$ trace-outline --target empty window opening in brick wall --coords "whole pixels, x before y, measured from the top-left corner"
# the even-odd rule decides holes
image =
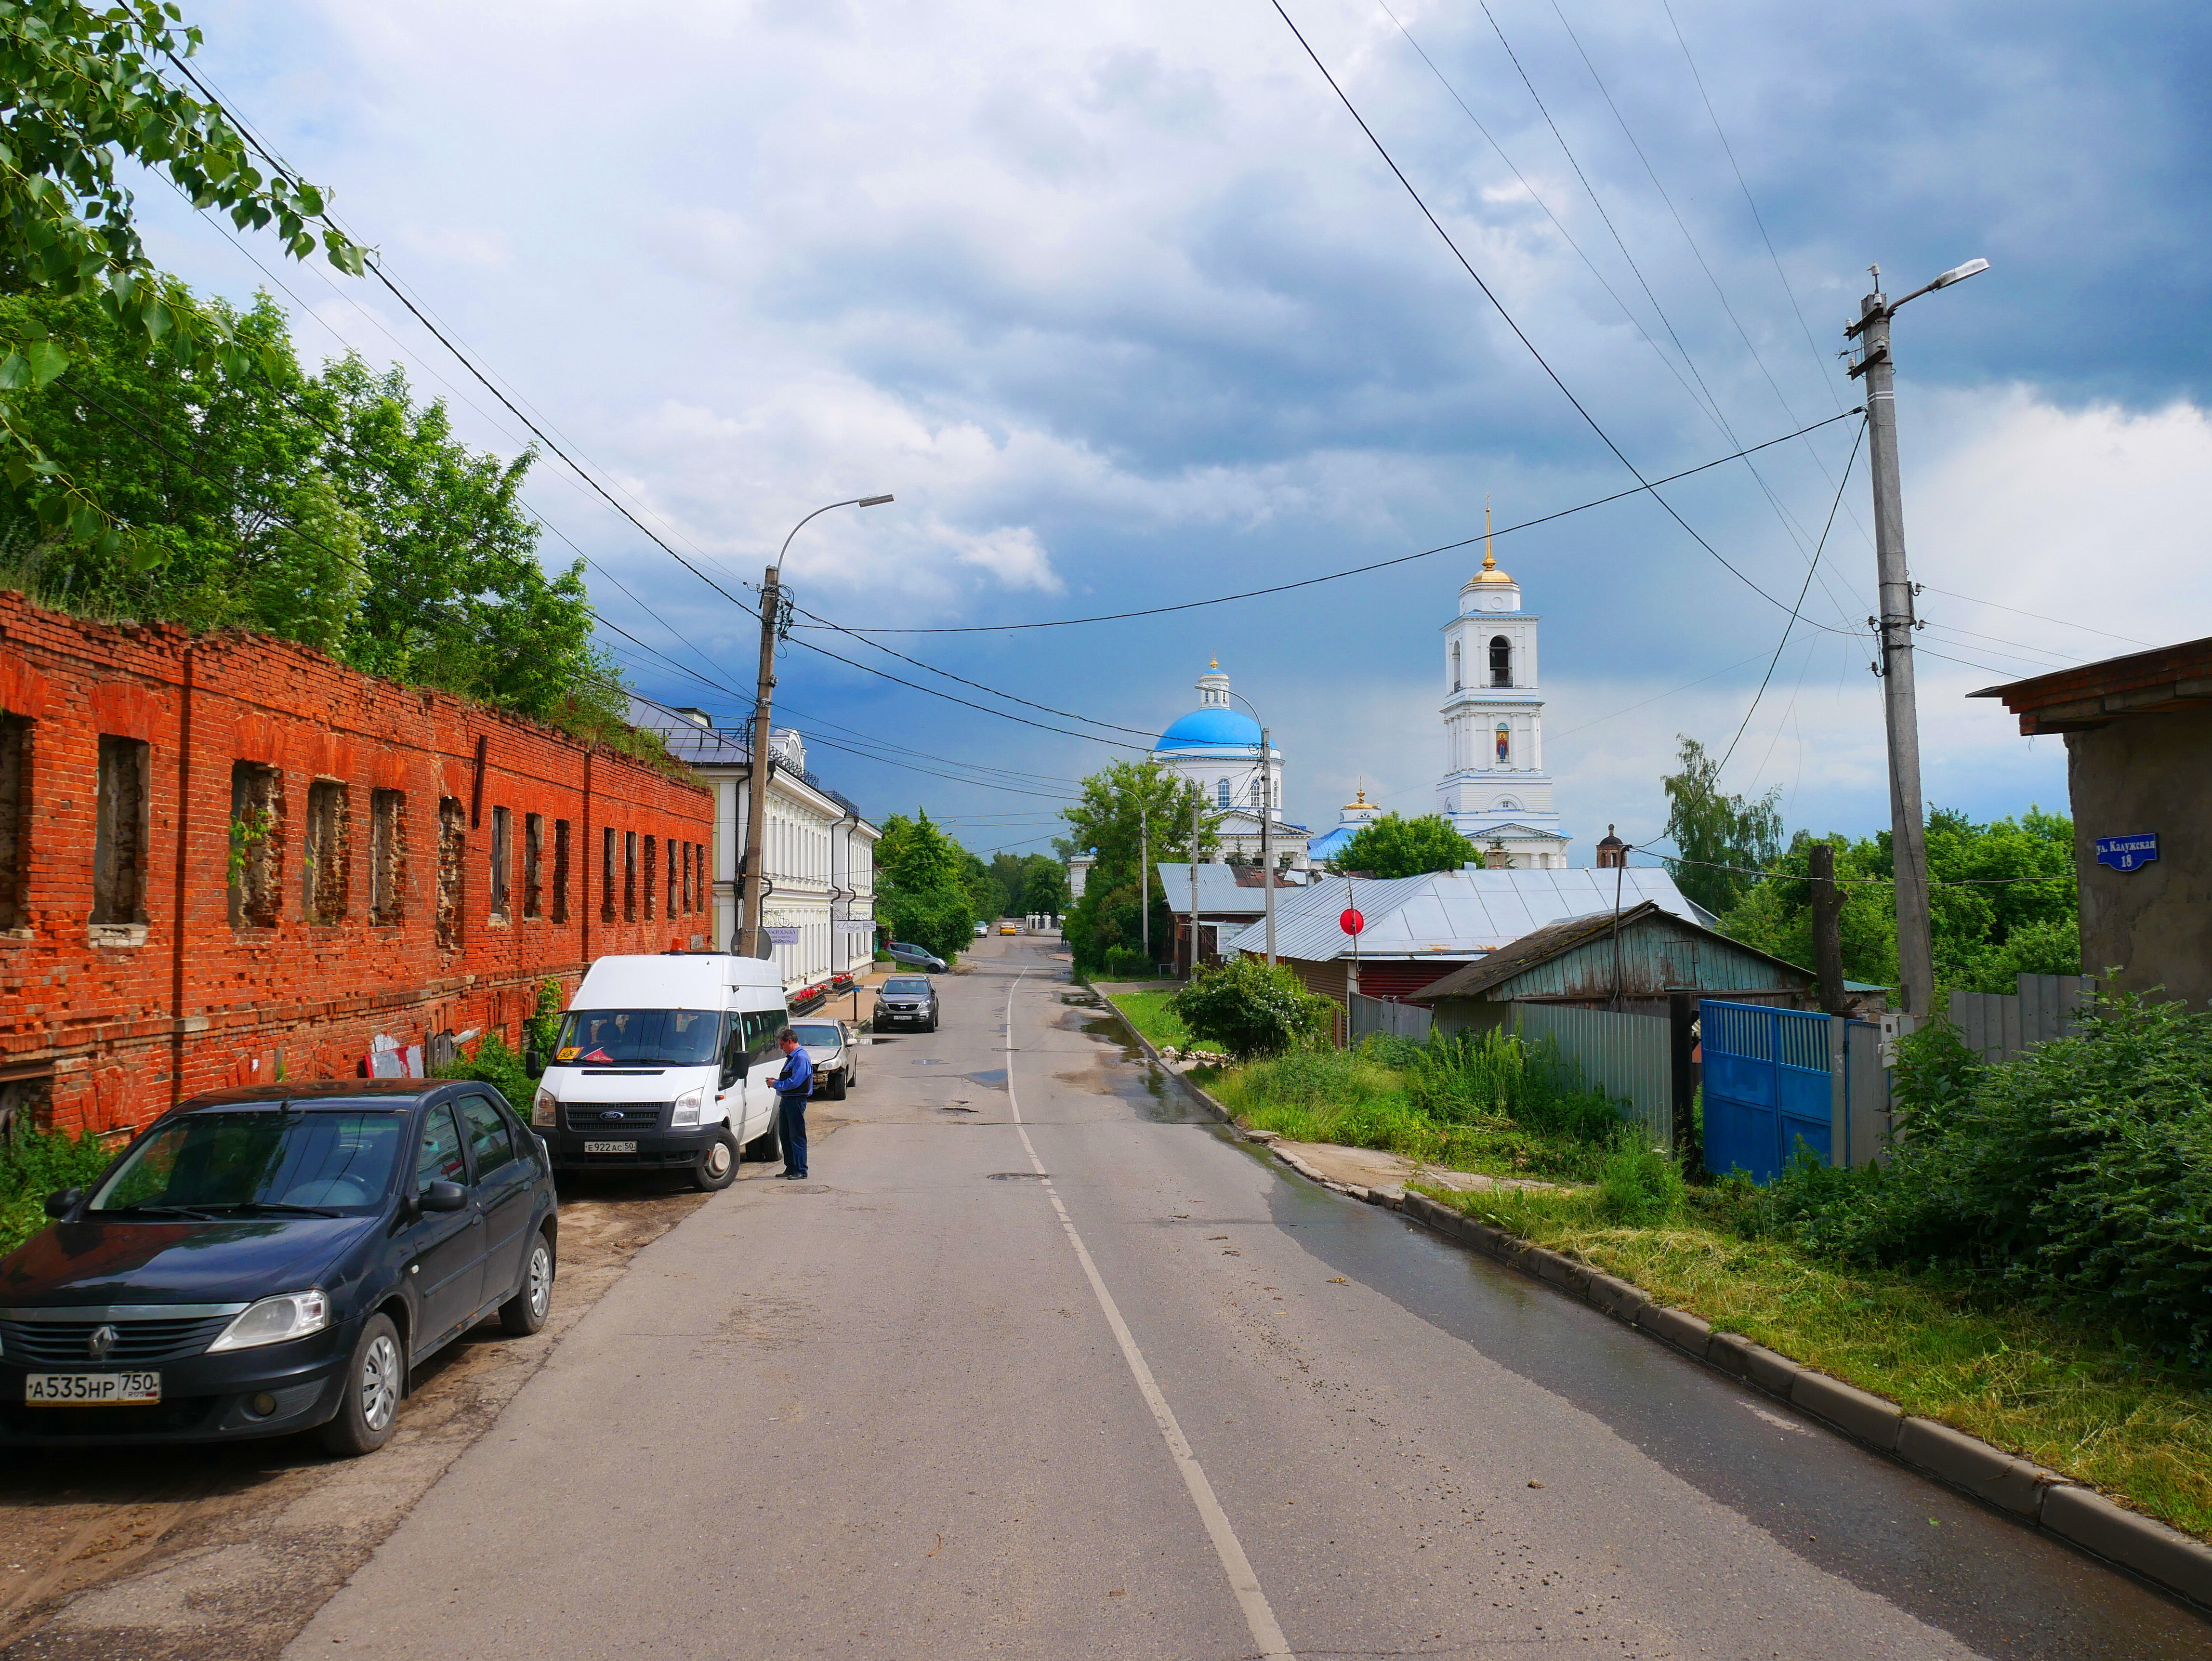
[[[228,833],[229,915],[233,928],[276,928],[280,915],[283,816],[283,779],[278,769],[250,761],[237,761],[232,769],[232,800]]]
[[[492,825],[489,855],[489,916],[492,921],[504,923],[511,919],[510,874],[512,855],[512,824],[510,809],[495,806],[492,811]]]
[[[371,922],[377,927],[395,927],[404,922],[406,875],[405,795],[398,790],[379,789],[372,791],[369,866]]]
[[[0,930],[28,927],[28,883],[27,809],[30,798],[31,722],[25,718],[0,714]]]
[[[651,920],[654,916],[658,839],[649,835],[643,838],[643,861],[642,880],[645,918]]]
[[[550,921],[563,925],[568,919],[571,823],[565,819],[556,819],[554,826],[554,840]]]
[[[670,837],[665,843],[666,869],[666,915],[672,918],[678,915],[678,845],[677,840]]]
[[[682,894],[683,910],[687,916],[693,911],[694,877],[692,854],[693,845],[687,842],[682,846]]]
[[[457,798],[441,797],[439,803],[439,833],[435,928],[436,943],[440,950],[452,951],[459,948],[463,934],[466,830],[466,807]]]
[[[542,814],[526,814],[524,835],[522,912],[526,919],[539,919],[544,916],[543,870],[544,819]]]
[[[344,922],[348,912],[350,859],[350,808],[349,788],[337,781],[317,780],[309,785],[303,847],[303,911],[310,924],[335,925]]]
[[[637,914],[638,837],[635,830],[623,833],[624,858],[623,915],[624,921],[635,921]]]
[[[603,830],[603,853],[600,913],[602,921],[613,922],[616,916],[617,870],[617,832],[612,827]]]
[[[100,735],[98,741],[98,790],[94,867],[94,900],[90,921],[96,925],[145,924],[144,891],[147,840],[149,745],[128,737]]]
[[[706,844],[694,844],[696,881],[696,910],[702,915],[708,910],[712,891],[710,877],[707,868],[708,849]]]

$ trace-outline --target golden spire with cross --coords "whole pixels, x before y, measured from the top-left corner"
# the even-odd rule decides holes
[[[1485,540],[1486,551],[1481,569],[1472,580],[1478,583],[1510,583],[1513,581],[1509,575],[1498,568],[1494,556],[1490,500],[1486,495],[1486,521]]]

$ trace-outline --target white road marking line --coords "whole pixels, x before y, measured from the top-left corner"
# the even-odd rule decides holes
[[[1112,1332],[1202,1520],[1263,1661],[1269,1657],[1296,1660],[1235,1530],[1050,1178],[1028,1135],[1014,1087],[1012,1013],[1014,994],[1025,970],[1010,983],[1006,1005],[1006,1088],[1014,1125]]]

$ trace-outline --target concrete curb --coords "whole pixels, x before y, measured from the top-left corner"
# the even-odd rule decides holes
[[[1932,1421],[1906,1415],[1896,1404],[1814,1371],[1736,1334],[1715,1333],[1701,1317],[1656,1304],[1641,1288],[1409,1190],[1401,1197],[1328,1179],[1287,1150],[1271,1148],[1279,1160],[1312,1182],[1366,1202],[1387,1205],[1443,1236],[1574,1296],[1683,1353],[1801,1409],[1841,1433],[2206,1610],[2212,1610],[2212,1547],[1970,1434]],[[1245,1129],[1222,1104],[1170,1065],[1109,999],[1099,998],[1150,1060],[1243,1140],[1268,1147],[1273,1136]]]
[[[1831,1428],[2203,1609],[2212,1609],[2212,1547],[1948,1425],[1906,1415],[1895,1403],[1814,1371],[1735,1334],[1714,1333],[1707,1322],[1686,1311],[1658,1305],[1632,1285],[1480,1222],[1420,1193],[1407,1192],[1401,1208],[1408,1218],[1533,1277],[1545,1280],[1676,1349],[1802,1409]]]

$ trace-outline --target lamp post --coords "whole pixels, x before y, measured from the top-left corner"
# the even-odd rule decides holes
[[[1900,977],[1907,1014],[1923,1019],[1933,1013],[1934,977],[1911,636],[1917,624],[1904,543],[1890,324],[1896,312],[1912,300],[1988,270],[1989,261],[1977,258],[1954,268],[1893,303],[1880,290],[1880,267],[1870,267],[1876,290],[1863,298],[1861,317],[1846,326],[1846,339],[1858,338],[1863,351],[1847,368],[1850,377],[1866,376],[1869,451],[1877,559],[1880,615],[1869,620],[1875,630],[1880,655],[1875,668],[1884,682],[1884,705],[1890,768],[1895,898]]]
[[[767,883],[763,867],[764,826],[771,759],[769,747],[775,648],[784,602],[780,582],[780,568],[797,532],[818,514],[845,506],[872,507],[893,502],[891,494],[825,503],[803,518],[786,538],[775,562],[766,568],[762,592],[760,648],[748,778],[748,807],[742,861],[739,867],[740,917],[738,934],[731,946],[734,952],[767,957],[761,924]]]
[[[1259,757],[1261,802],[1261,858],[1265,918],[1266,962],[1272,970],[1276,964],[1275,879],[1273,855],[1272,829],[1275,809],[1269,729],[1249,699],[1232,690],[1226,694],[1243,704],[1261,727]]]

